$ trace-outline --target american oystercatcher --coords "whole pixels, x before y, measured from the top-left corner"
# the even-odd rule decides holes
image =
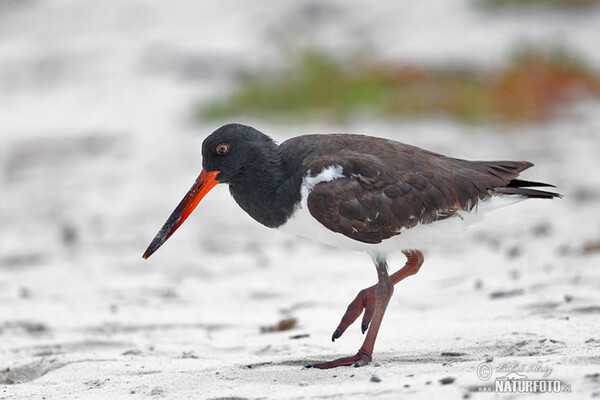
[[[239,124],[228,124],[218,129],[206,138],[202,145],[203,169],[193,186],[166,222],[142,256],[147,259],[175,232],[206,194],[218,183],[227,183],[231,194],[240,207],[258,222],[268,227],[288,230],[325,244],[365,251],[371,256],[378,274],[378,283],[359,292],[347,309],[332,337],[333,342],[363,313],[361,332],[369,331],[356,355],[309,366],[324,369],[342,366],[362,366],[370,362],[380,324],[396,283],[418,272],[423,262],[423,254],[416,249],[463,225],[475,216],[487,210],[529,198],[552,199],[560,194],[533,188],[554,185],[517,179],[519,173],[534,164],[523,161],[470,161],[448,157],[388,139],[350,134],[306,135],[292,138],[278,145],[268,136],[251,127]],[[393,251],[402,251],[407,258],[406,264],[398,271],[388,276],[386,257]]]

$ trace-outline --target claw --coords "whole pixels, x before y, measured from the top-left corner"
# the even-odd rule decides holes
[[[364,335],[365,333],[366,332],[368,328],[368,324],[364,323],[361,326],[361,330]]]
[[[333,334],[332,337],[332,342],[335,342],[335,339],[339,339],[337,338],[341,337],[342,333],[343,332],[341,332],[337,329],[336,329]]]
[[[370,362],[362,359],[353,364],[354,367],[361,367],[366,365]]]

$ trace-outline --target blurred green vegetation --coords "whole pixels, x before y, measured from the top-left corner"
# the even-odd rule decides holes
[[[235,91],[228,97],[198,109],[198,115],[203,118],[222,119],[237,115],[248,115],[266,118],[308,118],[339,120],[358,115],[394,117],[417,117],[429,115],[447,115],[466,122],[505,122],[512,123],[547,120],[552,117],[561,104],[588,96],[600,94],[600,76],[585,66],[584,62],[563,49],[540,50],[536,49],[522,49],[514,53],[507,65],[494,71],[485,71],[466,66],[436,67],[409,65],[395,65],[378,62],[372,54],[361,54],[338,59],[312,48],[299,53],[297,59],[281,70],[261,73],[240,78]]]

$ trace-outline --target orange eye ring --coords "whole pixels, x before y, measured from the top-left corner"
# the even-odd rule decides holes
[[[230,145],[227,143],[220,143],[216,148],[216,150],[217,154],[222,155],[226,154],[229,150],[230,149]]]

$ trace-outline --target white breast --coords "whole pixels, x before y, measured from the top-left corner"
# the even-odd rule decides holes
[[[307,206],[307,198],[311,191],[317,183],[326,182],[343,177],[343,171],[341,166],[330,166],[314,178],[310,175],[310,171],[304,179],[301,188],[301,200],[296,206],[294,212],[285,224],[279,227],[280,229],[300,235],[319,243],[336,247],[345,248],[367,252],[371,257],[375,257],[407,249],[418,249],[422,247],[447,243],[456,238],[465,227],[479,221],[486,212],[524,200],[525,196],[513,195],[502,195],[492,196],[479,202],[470,212],[462,211],[456,213],[453,217],[427,224],[421,224],[409,229],[402,229],[399,234],[376,244],[370,244],[351,239],[343,234],[329,230],[311,215]]]

